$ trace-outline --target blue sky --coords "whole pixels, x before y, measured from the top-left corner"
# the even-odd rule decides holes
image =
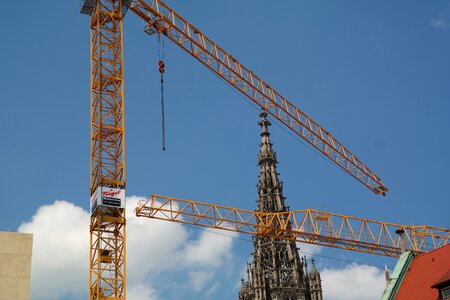
[[[292,209],[321,207],[333,212],[405,224],[426,224],[449,228],[448,173],[450,166],[450,84],[450,1],[380,1],[376,2],[342,1],[222,1],[166,1],[179,13],[329,131],[381,177],[390,191],[386,197],[377,196],[293,138],[278,126],[272,126],[272,140],[280,162],[279,170],[288,204]],[[87,211],[89,204],[89,34],[88,17],[78,13],[78,1],[47,1],[9,1],[3,5],[4,15],[1,19],[0,80],[2,109],[0,121],[2,146],[0,150],[2,194],[0,205],[0,231],[15,231],[23,222],[29,222],[41,206],[63,199]],[[166,75],[165,79],[167,151],[161,151],[160,99],[157,63],[156,38],[145,35],[142,22],[130,12],[124,23],[127,172],[127,194],[143,196],[155,193],[250,209],[256,207],[257,155],[259,143],[258,111],[195,60],[167,40],[165,44]],[[233,238],[231,265],[225,280],[219,280],[219,267],[213,276],[220,285],[214,292],[213,299],[229,299],[238,292],[233,288],[239,279],[241,268],[251,253],[251,243]],[[396,260],[330,249],[315,250],[319,268],[344,268],[352,262],[393,267]],[[200,241],[203,232],[185,227],[190,236],[184,241]],[[204,290],[185,294],[194,299]],[[181,275],[174,271],[169,276],[183,280]]]

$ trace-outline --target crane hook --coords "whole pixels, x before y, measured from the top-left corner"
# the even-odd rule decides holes
[[[163,74],[165,71],[165,65],[163,61],[161,60],[159,60],[158,65],[158,69],[161,74]]]
[[[163,75],[165,71],[164,56],[164,39],[163,42],[162,56],[161,58],[160,44],[160,40],[161,38],[159,32],[158,34],[157,41],[158,57],[159,61],[158,62],[158,71],[160,72],[161,92],[161,103],[162,123],[162,150],[165,151],[165,121],[164,100],[164,87],[163,89],[164,83],[164,77]]]
[[[161,77],[161,106],[162,112],[161,110],[162,116],[162,148],[164,152],[165,150],[165,120],[164,101],[164,87],[163,89],[164,84],[164,80],[163,75],[165,71],[165,65],[163,61],[161,59],[158,63],[158,69],[160,73]]]

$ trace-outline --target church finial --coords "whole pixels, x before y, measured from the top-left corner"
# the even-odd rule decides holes
[[[266,110],[262,109],[262,110],[259,116],[261,119],[262,120],[258,123],[262,128],[262,134],[265,133],[270,134],[268,131],[268,126],[271,126],[271,123],[267,119],[268,114]]]
[[[311,260],[311,273],[317,273],[316,267],[315,264],[315,260],[313,257]]]
[[[388,287],[391,281],[390,274],[388,269],[386,265],[385,266],[384,270],[385,272],[386,287],[387,285]]]
[[[268,129],[268,127],[272,125],[271,124],[269,120],[267,118],[268,113],[264,110],[263,109],[259,115],[261,119],[258,123],[259,126],[261,126],[261,147],[259,155],[259,164],[263,163],[264,161],[269,160],[273,163],[276,163],[276,156],[272,149],[272,144],[270,140],[270,133]]]

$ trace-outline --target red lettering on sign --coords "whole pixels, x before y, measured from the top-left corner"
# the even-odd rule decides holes
[[[117,191],[103,191],[102,194],[103,196],[107,196],[112,197],[120,194],[121,191],[119,190]]]

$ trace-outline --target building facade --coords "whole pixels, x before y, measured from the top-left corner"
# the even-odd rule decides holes
[[[0,300],[30,300],[30,282],[31,268],[32,246],[32,234],[5,232],[0,232]]]
[[[320,273],[317,271],[313,260],[311,271],[308,273],[306,258],[299,256],[298,249],[294,241],[290,241],[259,236],[254,236],[253,241],[254,249],[252,262],[247,265],[247,280],[242,279],[242,285],[238,296],[238,300],[323,300]],[[288,212],[282,192],[283,187],[278,175],[276,154],[273,150],[268,128],[271,124],[267,119],[267,114],[264,110],[260,115],[261,119],[259,123],[262,129],[261,136],[261,146],[258,158],[260,173],[257,187],[258,195],[257,212]]]

